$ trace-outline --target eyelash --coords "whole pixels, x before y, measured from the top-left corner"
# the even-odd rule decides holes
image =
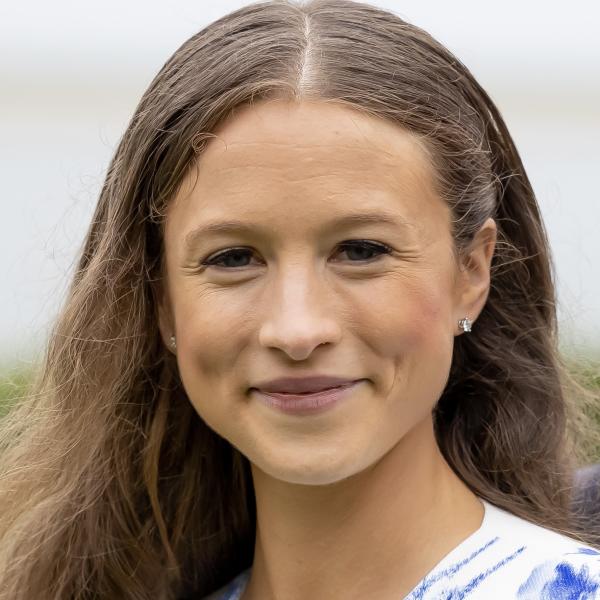
[[[339,248],[364,248],[381,253],[374,259],[377,260],[382,256],[392,254],[392,248],[383,244],[364,241],[359,241],[357,242],[344,242],[339,245]],[[209,257],[199,264],[206,266],[219,266],[218,261],[234,254],[246,251],[250,253],[250,249],[244,248],[233,248]],[[365,261],[350,261],[353,262],[365,262],[369,264],[376,261],[370,259]],[[227,267],[222,267],[228,271],[236,268],[234,267],[231,269]]]

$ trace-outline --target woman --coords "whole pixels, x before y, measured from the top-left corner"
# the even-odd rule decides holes
[[[579,447],[571,444],[580,415],[566,399],[564,374],[556,347],[556,315],[548,244],[535,196],[499,111],[463,65],[425,32],[378,8],[345,0],[325,0],[302,4],[285,1],[253,3],[216,21],[186,42],[163,67],[141,100],[110,165],[67,300],[51,336],[35,393],[5,421],[0,525],[0,598],[410,598],[517,598],[596,597],[600,588],[600,560],[591,535],[569,510]]]

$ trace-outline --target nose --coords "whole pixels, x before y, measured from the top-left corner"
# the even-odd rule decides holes
[[[341,336],[340,325],[336,317],[331,292],[325,288],[326,284],[323,277],[312,274],[291,273],[285,277],[281,277],[267,293],[270,300],[265,308],[265,319],[261,326],[259,334],[259,343],[266,348],[278,348],[295,360],[303,360],[309,357],[314,349],[323,344],[336,344]]]

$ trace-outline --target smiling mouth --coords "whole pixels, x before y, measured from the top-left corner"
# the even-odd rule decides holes
[[[253,387],[249,389],[249,393],[254,391],[259,392],[263,394],[280,396],[284,397],[288,396],[290,397],[315,395],[333,391],[333,390],[342,389],[352,386],[357,381],[353,381],[348,383],[339,385],[306,392],[273,391],[264,391],[259,388]]]
[[[300,415],[307,415],[316,414],[327,410],[339,404],[346,398],[352,394],[352,390],[359,385],[360,381],[355,381],[341,385],[310,392],[296,392],[292,393],[276,392],[265,392],[257,388],[250,389],[257,394],[257,398],[270,407],[278,410],[284,413]]]
[[[352,384],[343,385],[326,388],[321,389],[307,392],[265,392],[263,393],[275,394],[283,396],[301,396],[317,394],[336,389],[347,387]]]

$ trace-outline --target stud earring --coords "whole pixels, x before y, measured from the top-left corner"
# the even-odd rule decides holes
[[[468,317],[464,317],[464,318],[459,320],[458,323],[459,327],[464,331],[462,332],[470,332],[471,330],[472,322]]]
[[[175,337],[173,334],[170,338],[171,347],[176,348],[176,342]]]

